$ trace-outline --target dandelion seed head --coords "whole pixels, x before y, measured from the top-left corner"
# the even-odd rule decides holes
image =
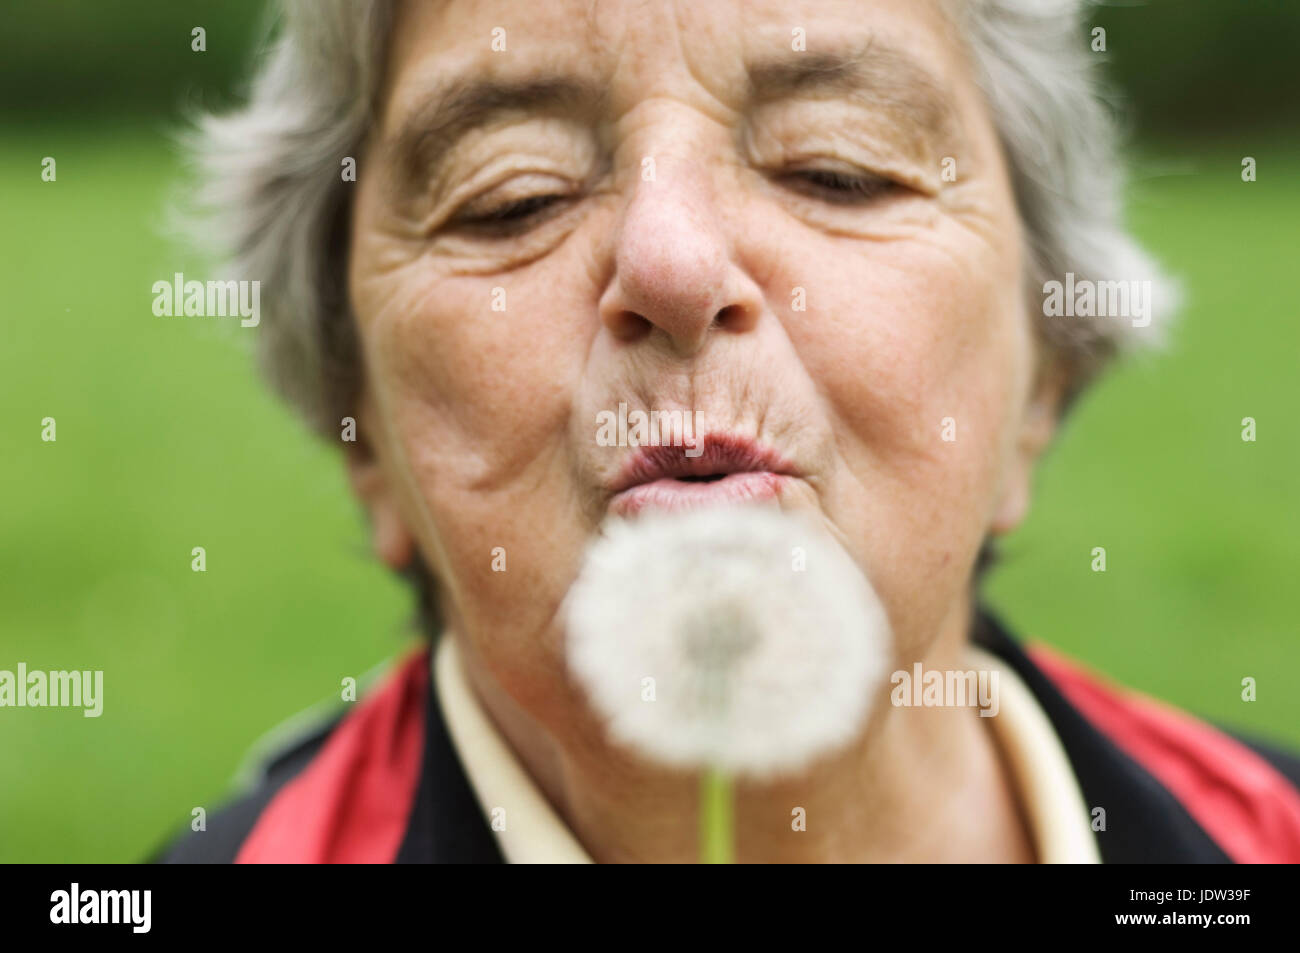
[[[867,579],[846,551],[821,528],[805,519],[772,508],[732,507],[664,514],[646,513],[631,521],[611,520],[591,546],[563,608],[568,666],[616,741],[670,766],[686,769],[713,767],[753,778],[795,772],[857,736],[887,672],[891,637],[885,612]],[[642,697],[645,678],[654,678],[654,700]],[[801,549],[798,569],[791,554]]]

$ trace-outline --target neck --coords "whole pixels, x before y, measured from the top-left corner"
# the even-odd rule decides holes
[[[736,782],[734,812],[737,862],[817,863],[824,862],[1033,862],[1036,853],[1014,787],[987,722],[974,709],[896,708],[885,703],[876,707],[867,729],[854,743],[798,776],[767,782]],[[594,860],[601,862],[691,862],[698,859],[697,825],[698,777],[660,770],[605,744],[595,729],[567,751],[503,692],[470,654],[465,656],[466,673],[484,708],[542,792]],[[927,669],[965,669],[966,618],[963,612],[922,662]]]

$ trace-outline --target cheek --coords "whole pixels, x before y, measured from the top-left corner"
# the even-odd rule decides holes
[[[827,293],[825,329],[809,329],[808,361],[814,374],[821,370],[831,410],[853,436],[862,453],[879,465],[934,462],[952,471],[954,459],[966,460],[1003,430],[1008,398],[1018,376],[1023,313],[1017,305],[1017,273],[983,247],[944,246],[936,235],[935,240],[900,243],[872,250],[860,260],[823,278]],[[947,417],[955,423],[956,441],[940,440]]]
[[[573,337],[549,331],[572,311],[518,280],[455,277],[443,278],[418,264],[373,282],[374,297],[358,301],[369,317],[361,322],[369,385],[404,425],[417,427],[422,450],[434,456],[452,483],[492,486],[507,480],[546,446],[567,413],[569,361],[563,345]]]
[[[377,276],[355,275],[354,296],[366,360],[367,386],[373,398],[385,466],[407,522],[447,596],[444,608],[456,614],[462,631],[493,635],[481,647],[503,684],[513,684],[511,672],[546,663],[546,624],[555,611],[555,593],[562,593],[587,530],[576,512],[565,439],[573,394],[588,345],[590,302],[582,302],[573,264],[556,263],[557,272],[540,267],[488,278],[443,275],[419,261]]]
[[[787,278],[808,288],[808,310],[791,314],[789,332],[808,374],[817,383],[843,465],[827,487],[824,504],[877,585],[899,629],[900,645],[909,643],[908,631],[933,634],[943,615],[964,594],[971,567],[990,522],[1018,417],[1016,403],[1027,367],[1027,321],[1019,295],[1019,259],[948,222],[924,236],[877,243],[814,243]]]

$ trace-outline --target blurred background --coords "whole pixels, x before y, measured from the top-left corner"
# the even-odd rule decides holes
[[[0,406],[0,477],[0,669],[104,669],[105,711],[97,720],[70,709],[0,709],[0,861],[137,861],[188,822],[193,806],[218,806],[249,748],[275,724],[338,696],[342,676],[359,677],[410,645],[410,595],[374,562],[336,450],[312,438],[256,379],[238,322],[153,317],[151,283],[180,269],[204,277],[165,236],[166,210],[184,188],[173,136],[185,111],[238,103],[268,14],[261,0],[126,1],[47,0],[6,4],[0,19]],[[1098,7],[1095,18],[1134,140],[1129,212],[1136,233],[1185,284],[1187,304],[1166,354],[1120,367],[1085,397],[1041,470],[1035,509],[986,587],[987,600],[1023,637],[1046,641],[1118,680],[1217,722],[1300,748],[1300,641],[1297,630],[1300,553],[1300,306],[1292,285],[1300,252],[1300,3],[1277,0],[1154,0]],[[40,441],[41,418],[57,418],[57,442]],[[191,548],[206,547],[207,572],[191,572]],[[1107,548],[1107,572],[1090,571],[1094,546]],[[1257,442],[1241,441],[1242,417],[1257,419]],[[1241,181],[1244,156],[1257,159],[1257,182]],[[1241,701],[1241,680],[1257,679],[1257,701]],[[57,159],[57,181],[40,179],[45,156]],[[206,29],[206,52],[191,51],[193,27]]]

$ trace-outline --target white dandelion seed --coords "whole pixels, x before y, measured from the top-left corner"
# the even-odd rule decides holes
[[[886,675],[891,637],[885,611],[863,573],[839,544],[812,523],[771,508],[733,507],[664,514],[648,513],[631,522],[612,520],[592,545],[564,606],[568,664],[614,739],[674,768],[702,768],[758,778],[797,771],[856,736]],[[642,700],[645,678],[654,678],[654,700]],[[798,571],[792,554],[801,549]]]

